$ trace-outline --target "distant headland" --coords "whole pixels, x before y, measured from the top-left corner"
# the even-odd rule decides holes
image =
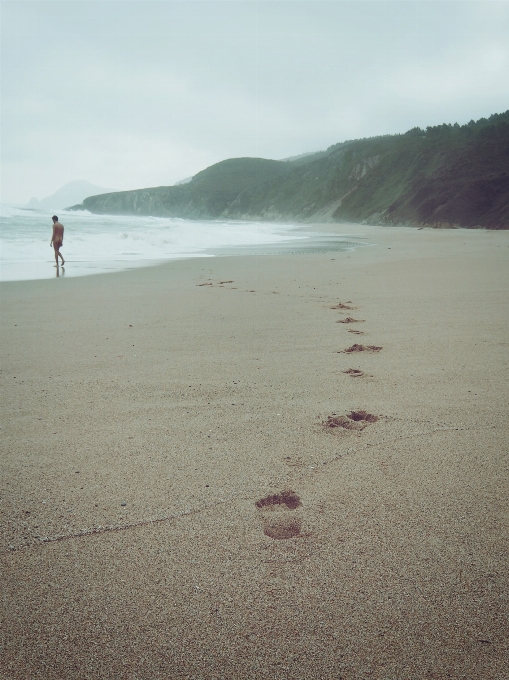
[[[50,196],[39,200],[33,196],[26,207],[36,209],[40,209],[53,211],[65,208],[71,204],[81,202],[90,196],[114,192],[114,189],[101,187],[93,184],[85,180],[77,180],[66,184]]]
[[[410,130],[406,133],[347,141],[331,146],[327,150],[280,161],[258,158],[238,158],[225,160],[201,171],[184,184],[143,189],[90,196],[70,209],[85,209],[96,214],[147,215],[202,219],[227,219],[314,222],[359,222],[394,225],[509,229],[509,111],[460,126],[448,124]]]

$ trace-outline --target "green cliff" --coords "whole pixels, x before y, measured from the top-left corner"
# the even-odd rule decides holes
[[[445,125],[411,130],[404,134],[349,141],[332,146],[326,151],[286,161],[249,158],[230,159],[209,167],[196,175],[185,185],[113,193],[90,197],[74,208],[101,214],[132,214],[179,217],[195,219],[237,219],[283,221],[346,221],[439,226],[485,227],[496,229],[509,229],[509,111],[465,125]]]

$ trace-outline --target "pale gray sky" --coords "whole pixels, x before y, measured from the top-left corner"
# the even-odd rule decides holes
[[[43,198],[71,180],[85,179],[97,185],[126,189],[171,184],[225,158],[243,156],[281,158],[324,148],[346,139],[407,131],[411,127],[451,122],[463,123],[509,109],[509,2],[381,1],[192,1],[99,1],[23,2],[2,2],[2,169],[2,199],[25,204],[32,196]]]

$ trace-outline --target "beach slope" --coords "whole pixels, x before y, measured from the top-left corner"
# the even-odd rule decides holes
[[[107,275],[2,284],[2,350],[4,653],[2,677],[15,679],[320,678],[471,678],[491,680],[508,677],[507,564],[509,273],[507,232],[383,228],[349,225],[348,231],[372,244],[354,251],[198,259]],[[289,489],[301,500],[287,507]]]

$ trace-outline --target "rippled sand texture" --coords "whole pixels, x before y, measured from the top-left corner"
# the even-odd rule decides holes
[[[10,680],[161,679],[379,678],[384,679],[458,678],[500,680],[509,674],[507,641],[508,339],[509,234],[462,230],[440,231],[351,226],[350,234],[368,236],[374,246],[351,252],[189,260],[125,273],[2,285],[3,569],[5,654],[0,675]],[[352,351],[352,330],[362,331],[362,346],[378,351]]]

